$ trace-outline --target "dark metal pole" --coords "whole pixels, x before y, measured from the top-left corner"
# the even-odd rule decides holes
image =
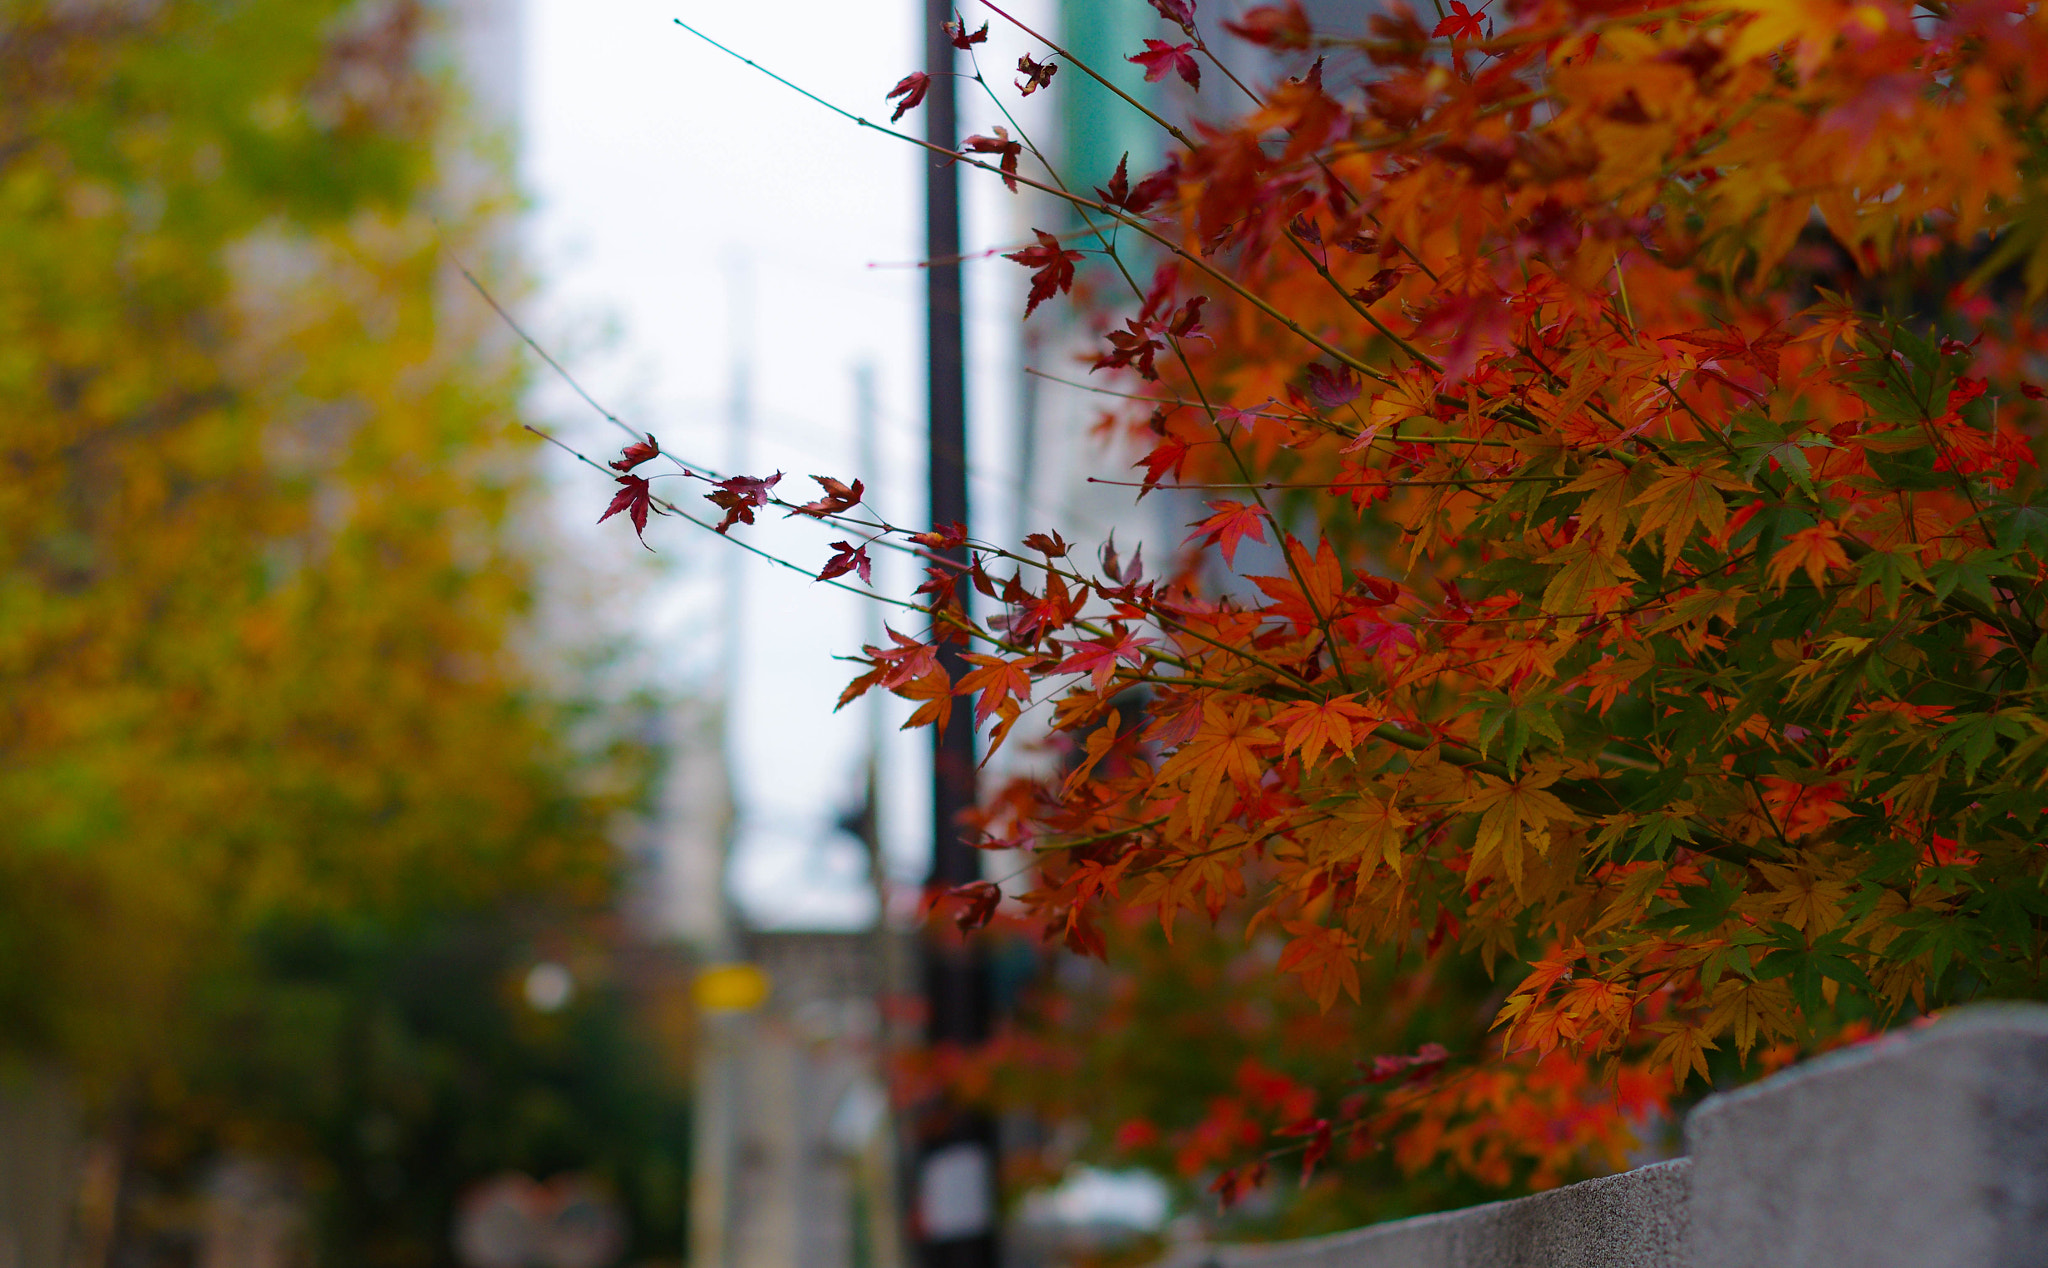
[[[934,527],[969,522],[966,470],[966,403],[958,167],[928,155],[926,174],[929,390],[928,438],[930,519]],[[928,1108],[919,1121],[915,1227],[922,1268],[993,1268],[997,1261],[995,1132],[987,1116],[944,1102]],[[970,711],[962,709],[934,735],[932,885],[953,886],[981,879],[980,853],[961,837],[960,817],[976,800],[975,740]],[[991,1022],[988,966],[977,947],[933,936],[926,945],[927,1039],[933,1044],[978,1045],[987,1039]],[[942,28],[954,15],[948,0],[926,0],[924,7],[929,88],[925,106],[928,141],[949,151],[958,146],[954,47]],[[962,667],[953,643],[945,643],[940,658],[956,676]],[[967,552],[957,549],[953,558],[964,564]]]
[[[926,168],[929,394],[928,444],[930,516],[934,527],[969,521],[965,460],[966,416],[958,168],[931,155]],[[976,770],[973,729],[956,721],[965,711],[955,711],[956,723],[935,734],[935,845],[933,881],[953,886],[981,878],[979,852],[959,839],[956,816],[974,803]],[[957,144],[954,49],[939,27],[951,12],[943,0],[925,0],[931,28],[929,60],[933,77],[926,104],[929,140],[950,150]],[[946,1037],[974,1041],[984,1036],[964,1032]],[[964,564],[966,551],[957,548],[949,554]]]

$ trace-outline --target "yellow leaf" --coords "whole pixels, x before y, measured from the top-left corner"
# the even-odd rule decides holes
[[[1360,880],[1368,879],[1382,861],[1397,879],[1403,875],[1402,849],[1411,819],[1391,802],[1369,797],[1363,797],[1340,808],[1319,840],[1321,858],[1332,860],[1356,859],[1360,867]]]
[[[1553,615],[1580,614],[1590,595],[1596,595],[1604,606],[1612,608],[1626,592],[1619,583],[1638,579],[1639,575],[1616,552],[1620,537],[1610,538],[1600,531],[1588,529],[1583,531],[1563,548],[1539,559],[1538,563],[1563,565],[1551,577],[1540,602],[1543,612]]]
[[[1601,458],[1588,463],[1575,480],[1559,489],[1560,493],[1584,492],[1592,494],[1579,507],[1581,531],[1594,530],[1617,542],[1623,538],[1629,526],[1628,508],[1635,495],[1635,468],[1611,458]]]
[[[1503,782],[1491,776],[1480,776],[1486,785],[1480,793],[1455,808],[1460,813],[1479,813],[1480,820],[1474,845],[1470,873],[1475,876],[1494,874],[1496,864],[1518,891],[1522,886],[1525,851],[1532,849],[1539,854],[1546,853],[1550,842],[1549,825],[1554,822],[1575,823],[1577,818],[1565,804],[1543,789],[1556,781],[1559,771],[1554,769],[1532,771],[1513,782]]]
[[[1651,1024],[1650,1030],[1664,1035],[1650,1056],[1651,1066],[1667,1066],[1673,1074],[1674,1086],[1682,1087],[1690,1074],[1697,1073],[1704,1082],[1711,1079],[1704,1055],[1706,1050],[1714,1050],[1717,1046],[1707,1031],[1700,1026],[1684,1022],[1669,1021]]]
[[[1772,1038],[1790,1034],[1792,1030],[1792,1003],[1787,983],[1781,979],[1758,982],[1735,976],[1722,979],[1711,997],[1711,1009],[1703,1027],[1713,1034],[1732,1033],[1739,1053],[1745,1058],[1760,1037]]]

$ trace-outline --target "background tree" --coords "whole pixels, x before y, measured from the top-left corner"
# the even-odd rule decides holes
[[[605,826],[645,785],[633,745],[566,746],[565,714],[515,652],[533,584],[510,517],[531,489],[527,455],[509,439],[521,384],[499,335],[451,304],[445,246],[488,259],[508,200],[490,139],[465,122],[455,82],[431,71],[432,13],[413,2],[168,3],[144,6],[16,3],[0,19],[0,454],[0,860],[0,1042],[10,1060],[55,1063],[77,1081],[123,1157],[112,1235],[132,1239],[150,1184],[186,1185],[212,1150],[260,1145],[305,1160],[344,1216],[352,1264],[442,1261],[454,1188],[495,1165],[593,1162],[589,1124],[565,1124],[567,1145],[538,1150],[461,1140],[435,1165],[372,1184],[349,1145],[398,1075],[349,1047],[381,1035],[423,1064],[410,1095],[444,1096],[455,1065],[551,1051],[491,1083],[509,1096],[548,1061],[671,1115],[676,1099],[655,1080],[605,1072],[621,1039],[516,1046],[490,1057],[524,1006],[493,974],[512,973],[545,913],[596,938],[618,867]],[[458,983],[488,1015],[467,1023],[404,999],[401,966],[432,956],[436,925],[457,917],[493,950]],[[333,942],[311,970],[279,947]],[[470,1120],[504,1106],[442,1105],[433,1114]]]

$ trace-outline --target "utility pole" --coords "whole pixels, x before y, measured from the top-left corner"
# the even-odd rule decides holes
[[[928,154],[926,180],[929,394],[928,400],[929,504],[932,526],[968,523],[963,299],[958,167]],[[926,1107],[916,1122],[917,1163],[913,1223],[921,1268],[993,1268],[998,1263],[995,1130],[988,1116],[944,1102]],[[980,853],[961,837],[960,815],[976,802],[975,740],[970,710],[957,710],[948,725],[934,728],[932,886],[950,887],[981,879]],[[988,967],[979,947],[934,933],[925,939],[927,1042],[971,1047],[987,1041],[991,1005]],[[928,141],[952,152],[959,144],[954,48],[943,28],[954,12],[948,0],[925,0],[926,69],[931,78],[925,106]],[[956,676],[962,668],[956,644],[941,642],[941,662]],[[967,551],[958,547],[946,556],[964,569]]]

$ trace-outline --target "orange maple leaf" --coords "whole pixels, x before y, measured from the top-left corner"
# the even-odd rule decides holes
[[[1711,1079],[1704,1052],[1718,1048],[1709,1033],[1699,1025],[1689,1022],[1672,1020],[1653,1023],[1647,1029],[1663,1035],[1650,1057],[1652,1067],[1668,1067],[1676,1083],[1681,1083],[1692,1073],[1696,1072],[1704,1082]]]
[[[1794,338],[1793,342],[1819,342],[1821,359],[1829,360],[1838,344],[1854,348],[1856,339],[1861,332],[1861,319],[1853,303],[1846,296],[1818,287],[1823,299],[1800,314],[1812,319],[1812,325]]]
[[[1666,569],[1675,565],[1697,526],[1704,526],[1710,536],[1718,536],[1726,524],[1726,507],[1718,489],[1740,490],[1748,487],[1744,481],[1726,471],[1723,463],[1711,460],[1696,467],[1660,466],[1658,481],[1629,504],[1644,507],[1637,524],[1637,541],[1645,540],[1659,528],[1663,533],[1663,550]]]
[[[1161,783],[1185,778],[1188,791],[1187,808],[1192,824],[1208,823],[1226,785],[1249,787],[1258,783],[1266,770],[1259,749],[1280,743],[1280,736],[1255,718],[1256,701],[1241,698],[1229,708],[1213,697],[1204,701],[1201,721],[1193,737],[1175,753],[1160,773]]]
[[[1365,706],[1353,703],[1353,696],[1347,694],[1324,701],[1304,701],[1293,703],[1273,716],[1273,725],[1284,727],[1283,757],[1300,751],[1304,769],[1312,769],[1325,746],[1350,757],[1363,731],[1369,731],[1383,716]]]
[[[1790,535],[1785,546],[1774,554],[1767,567],[1767,578],[1782,594],[1787,587],[1791,574],[1796,570],[1804,570],[1816,588],[1824,586],[1829,568],[1833,567],[1848,568],[1849,560],[1839,541],[1841,534],[1833,524],[1824,522],[1810,528],[1799,530]]]
[[[942,731],[949,721],[953,703],[952,685],[943,669],[936,669],[908,683],[892,688],[893,693],[903,698],[923,702],[902,725],[902,729],[911,729],[936,724]]]
[[[1275,603],[1267,611],[1289,621],[1297,633],[1307,634],[1321,622],[1340,616],[1345,580],[1343,568],[1326,538],[1320,541],[1313,557],[1301,541],[1290,535],[1285,538],[1284,548],[1293,566],[1290,576],[1253,576],[1248,578]]]
[[[1289,922],[1283,927],[1295,936],[1283,950],[1277,966],[1282,972],[1294,972],[1301,978],[1304,986],[1325,1012],[1333,1005],[1340,989],[1356,1001],[1361,996],[1358,968],[1358,950],[1354,936],[1347,931],[1303,922]]]
[[[1007,700],[1013,697],[1028,704],[1032,694],[1030,671],[1041,662],[1039,657],[1027,656],[1009,661],[996,657],[966,652],[962,658],[977,667],[963,675],[954,688],[954,694],[965,696],[978,691],[982,694],[975,707],[975,724],[980,725]]]
[[[1201,539],[1203,545],[1219,545],[1227,566],[1234,566],[1234,555],[1240,541],[1247,536],[1258,542],[1265,542],[1265,514],[1256,506],[1230,500],[1220,500],[1206,503],[1216,513],[1193,525],[1193,530],[1185,540],[1190,541]]]

